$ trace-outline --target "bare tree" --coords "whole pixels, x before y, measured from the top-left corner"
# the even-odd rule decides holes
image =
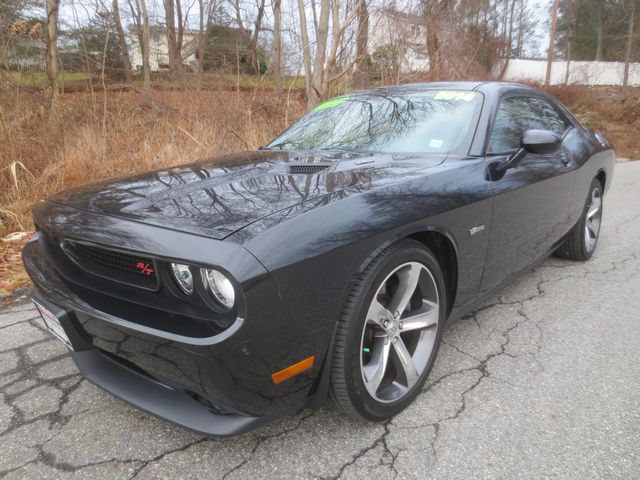
[[[133,22],[133,26],[135,27],[136,35],[140,48],[142,48],[143,43],[143,28],[141,12],[138,0],[127,0],[129,7],[130,12]]]
[[[440,50],[440,34],[439,30],[440,24],[444,19],[445,14],[451,6],[451,0],[424,0],[423,4],[426,33],[426,44],[429,60],[429,74],[432,80],[439,80],[442,72],[443,60],[443,56]]]
[[[507,62],[512,56],[512,51],[513,51],[512,47],[514,24],[514,17],[516,2],[516,0],[511,0],[509,19],[508,35],[506,42],[506,54]]]
[[[209,32],[215,12],[219,5],[218,0],[198,0],[199,14],[199,25],[197,57],[198,84],[201,89],[203,83],[204,67],[204,63]]]
[[[260,69],[257,52],[259,36],[262,29],[262,23],[265,11],[265,0],[257,0],[256,5],[257,10],[253,24],[254,30],[250,31],[245,28],[241,10],[241,0],[229,0],[229,1],[235,12],[235,19],[239,29],[247,45],[246,54],[246,61],[250,64],[252,69],[256,74],[260,73]]]
[[[307,99],[309,107],[313,106],[320,100],[331,93],[333,87],[337,82],[353,72],[354,67],[358,58],[350,47],[354,42],[353,27],[361,5],[366,0],[357,0],[354,8],[348,8],[349,4],[343,6],[339,0],[320,0],[319,11],[314,14],[315,51],[313,57],[311,53],[304,0],[298,0],[298,9],[301,27]],[[312,0],[311,7],[312,13],[317,10],[315,0]],[[331,37],[329,37],[329,29],[331,25]]]
[[[596,52],[595,61],[603,61],[604,25],[604,14],[605,2],[600,1],[598,5],[597,21],[596,26],[596,32],[597,36],[596,41]]]
[[[122,26],[118,0],[113,0],[112,5],[112,13],[118,37],[121,57],[123,64],[125,76],[127,83],[132,82],[132,70],[125,34]]]
[[[280,97],[282,89],[282,78],[281,55],[281,45],[282,35],[281,26],[282,8],[281,0],[273,0],[274,22],[274,52],[273,71],[275,79],[275,95]]]
[[[168,45],[169,67],[171,72],[177,75],[182,81],[184,78],[184,67],[181,54],[183,30],[182,17],[182,12],[180,0],[164,0],[165,17],[167,32],[166,31]],[[178,22],[176,27],[176,12],[178,15]]]
[[[623,83],[624,87],[628,86],[629,69],[629,65],[631,60],[632,49],[633,45],[634,25],[634,19],[636,11],[636,4],[637,0],[631,0],[627,33],[627,37],[625,53],[625,61]]]
[[[262,24],[265,8],[265,0],[259,0],[258,5],[258,9],[255,22],[254,23],[254,28],[248,46],[249,55],[249,59],[248,59],[254,70],[254,73],[259,74],[260,70],[258,59],[257,51],[259,35],[261,30]]]
[[[58,83],[58,51],[57,47],[58,31],[58,20],[59,0],[46,0],[47,26],[47,40],[46,61],[48,84],[50,96],[49,106],[50,118],[57,112],[59,88]]]
[[[558,0],[554,0],[552,8],[551,17],[551,26],[549,44],[548,52],[547,57],[547,64],[545,78],[545,85],[549,85],[550,81],[551,73],[552,66],[554,58],[555,41],[556,33],[557,18],[558,6]]]
[[[146,5],[146,0],[136,0],[142,21],[142,38],[143,74],[143,89],[146,101],[150,101],[151,86],[150,71],[150,32],[149,17]]]
[[[305,87],[308,105],[310,107],[314,105],[316,101],[312,101],[312,72],[311,57],[309,39],[305,6],[304,4],[304,0],[298,0],[298,10],[300,21],[303,52],[303,60],[305,72]]]
[[[516,55],[518,58],[523,56],[523,52],[525,32],[525,23],[524,15],[525,7],[524,0],[519,0],[518,30],[516,45]]]
[[[319,15],[318,27],[316,31],[316,52],[314,66],[311,79],[311,88],[310,90],[311,96],[307,101],[314,106],[322,97],[322,88],[325,78],[325,65],[327,41],[328,41],[329,21],[331,6],[330,0],[321,0],[320,17]]]
[[[566,86],[569,82],[572,57],[572,49],[574,29],[574,24],[577,20],[578,11],[580,6],[580,0],[565,0],[563,7],[564,9],[566,27],[565,40],[565,55],[566,65],[564,83]]]
[[[357,12],[357,23],[356,52],[356,72],[354,80],[355,85],[362,88],[368,86],[369,82],[369,64],[368,51],[369,29],[369,14],[366,0],[360,0],[356,6]]]

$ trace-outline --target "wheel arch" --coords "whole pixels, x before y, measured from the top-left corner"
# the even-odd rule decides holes
[[[603,193],[606,189],[606,173],[603,168],[596,174],[595,178],[599,180],[602,186]]]
[[[447,291],[447,316],[451,313],[456,299],[459,274],[459,258],[458,249],[455,241],[451,234],[445,230],[434,226],[422,226],[400,232],[388,239],[376,248],[367,258],[360,267],[361,272],[378,254],[391,245],[404,239],[411,239],[420,242],[434,254],[440,265],[445,280],[445,284]]]
[[[434,255],[440,264],[447,290],[447,316],[451,313],[454,304],[457,292],[458,276],[458,256],[454,241],[448,235],[438,230],[429,229],[412,233],[404,237],[418,241],[427,247]]]

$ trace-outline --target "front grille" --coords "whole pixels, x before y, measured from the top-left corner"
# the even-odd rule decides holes
[[[61,240],[60,245],[65,253],[76,265],[92,274],[123,283],[140,287],[145,289],[158,290],[158,278],[156,270],[156,265],[153,259],[138,255],[105,248],[94,245],[65,240]]]

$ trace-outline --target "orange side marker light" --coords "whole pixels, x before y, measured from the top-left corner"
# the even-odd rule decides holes
[[[280,383],[309,369],[313,367],[315,360],[315,356],[311,356],[301,361],[273,374],[272,375],[272,381],[276,384]]]

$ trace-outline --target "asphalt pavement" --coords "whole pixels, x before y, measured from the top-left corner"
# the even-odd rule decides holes
[[[80,378],[63,345],[44,330],[34,308],[25,302],[0,311],[0,477],[50,479],[85,478],[95,479],[208,478],[244,479],[341,478],[533,479],[640,478],[640,162],[617,163],[614,180],[604,203],[604,217],[598,249],[590,262],[578,263],[551,258],[516,282],[469,317],[454,324],[445,334],[436,365],[423,392],[409,408],[383,425],[350,420],[328,408],[300,412],[257,431],[233,439],[215,440],[202,438],[136,410]]]

